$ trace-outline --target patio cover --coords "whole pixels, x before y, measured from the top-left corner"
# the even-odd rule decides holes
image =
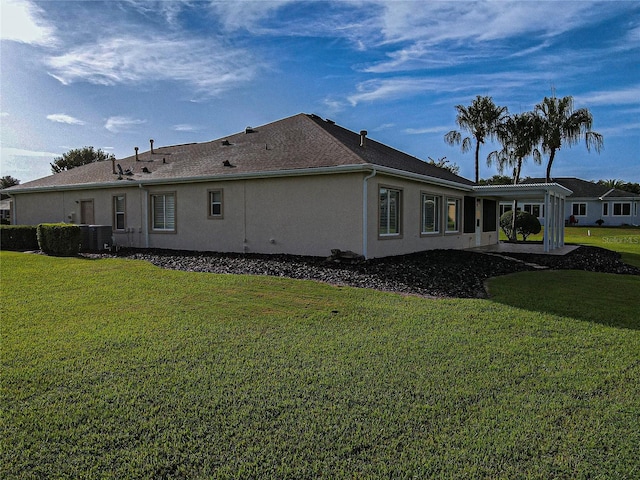
[[[545,252],[564,246],[564,226],[565,198],[573,192],[569,189],[556,183],[543,183],[538,184],[496,185],[474,186],[473,189],[477,197],[486,197],[512,201],[520,199],[539,200],[544,203],[545,224],[543,242]]]

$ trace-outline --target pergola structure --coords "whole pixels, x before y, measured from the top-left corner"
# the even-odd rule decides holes
[[[544,204],[545,227],[543,240],[544,252],[548,252],[554,249],[564,246],[564,233],[565,221],[564,217],[566,196],[572,194],[571,190],[556,183],[545,183],[539,184],[495,185],[475,186],[474,190],[477,196],[506,201],[523,200],[540,202]]]

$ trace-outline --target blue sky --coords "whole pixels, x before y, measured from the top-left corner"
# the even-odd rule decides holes
[[[552,176],[574,176],[591,180],[616,178],[640,183],[640,2],[537,1],[443,2],[358,0],[350,1],[148,1],[136,0],[27,2],[15,0],[0,0],[1,72],[0,109],[1,133],[1,175],[11,175],[24,182],[50,174],[49,162],[69,149],[93,145],[119,157],[133,155],[135,146],[148,151],[150,138],[159,146],[211,140],[302,112],[318,114],[354,131],[367,129],[370,137],[425,160],[444,157],[460,166],[463,177],[474,178],[473,154],[445,144],[442,136],[455,127],[456,104],[468,105],[476,95],[488,95],[514,113],[530,110],[546,96],[574,96],[575,108],[587,107],[595,117],[593,129],[604,135],[604,151],[588,153],[583,143],[558,151]],[[498,145],[486,144],[481,149],[481,177],[486,178],[498,172],[483,161]],[[544,165],[536,166],[528,159],[522,176],[544,176]]]

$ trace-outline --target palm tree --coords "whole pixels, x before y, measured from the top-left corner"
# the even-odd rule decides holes
[[[597,183],[606,187],[614,189],[620,189],[624,187],[625,183],[623,180],[613,179],[609,179],[605,180],[599,180]]]
[[[507,113],[507,107],[496,106],[491,97],[485,96],[477,96],[468,107],[461,105],[455,107],[457,111],[456,122],[460,128],[469,132],[475,141],[475,182],[478,183],[479,179],[479,156],[480,144],[484,143],[486,138],[495,139],[497,125],[499,124]],[[453,129],[444,136],[445,142],[450,145],[462,144],[461,147],[463,152],[469,151],[471,147],[471,137],[462,138],[462,132]]]
[[[559,99],[554,95],[550,97],[545,97],[543,101],[535,107],[534,111],[542,121],[542,151],[549,155],[546,172],[546,182],[551,182],[551,170],[556,151],[560,149],[563,143],[569,146],[577,144],[584,136],[588,152],[593,146],[598,154],[603,146],[603,136],[591,130],[593,121],[592,115],[586,107],[573,111],[573,99],[570,95]]]
[[[536,146],[540,143],[542,123],[537,115],[532,112],[528,112],[521,114],[517,114],[507,117],[499,126],[496,132],[497,138],[502,145],[502,150],[491,152],[486,159],[489,166],[495,160],[501,175],[507,166],[513,168],[513,184],[515,185],[519,183],[523,163],[528,156],[532,156],[535,163],[540,164],[542,160],[540,152]],[[514,199],[512,209],[512,240],[516,239],[516,230],[515,226],[517,213],[517,200]]]
[[[532,112],[527,112],[522,114],[516,114],[508,117],[499,125],[496,134],[498,140],[502,146],[501,150],[491,152],[487,158],[487,164],[490,165],[495,161],[501,174],[507,166],[513,168],[513,184],[519,183],[523,163],[528,156],[532,156],[535,163],[540,164],[542,160],[541,154],[537,147],[540,141],[542,121]]]

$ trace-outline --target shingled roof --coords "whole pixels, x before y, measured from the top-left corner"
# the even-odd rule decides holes
[[[22,184],[11,189],[16,193],[32,189],[83,188],[106,186],[133,181],[155,183],[229,177],[245,174],[275,174],[294,171],[313,173],[315,169],[355,166],[377,166],[430,177],[467,186],[474,185],[471,181],[378,142],[367,137],[365,147],[360,147],[361,135],[315,115],[300,114],[254,128],[247,127],[245,131],[208,142],[159,147],[134,155],[116,160],[125,174],[120,176],[118,167],[114,168],[111,161],[97,162]]]
[[[572,190],[573,193],[566,198],[598,198],[602,197],[609,198],[621,198],[640,197],[640,195],[622,190],[618,189],[613,189],[603,185],[573,177],[566,177],[562,178],[554,178],[552,181]],[[527,183],[545,183],[546,178],[528,178],[524,180]]]

